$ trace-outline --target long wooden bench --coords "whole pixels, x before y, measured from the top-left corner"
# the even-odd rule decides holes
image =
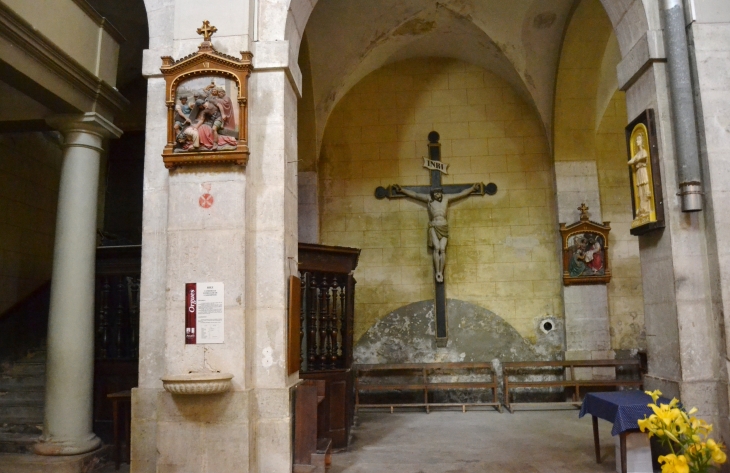
[[[580,389],[591,387],[628,387],[641,388],[643,384],[643,377],[640,361],[635,359],[626,359],[622,360],[580,360],[507,362],[503,363],[504,395],[504,405],[509,411],[513,412],[512,406],[523,403],[510,402],[510,389],[517,388],[573,388],[572,401],[558,402],[562,404],[580,405]],[[592,369],[594,368],[614,368],[614,375],[612,379],[576,379],[576,369]],[[564,379],[544,380],[515,380],[515,376],[526,376],[545,375],[545,371],[552,371],[552,375],[562,376]],[[638,378],[632,379],[616,379],[616,368],[626,367],[635,372]]]
[[[356,411],[361,408],[377,408],[390,407],[391,414],[395,407],[425,407],[427,414],[434,407],[462,407],[462,411],[466,412],[466,406],[492,406],[501,412],[501,405],[497,396],[497,379],[491,363],[465,362],[447,363],[364,364],[355,366],[356,374],[355,392],[356,396]],[[491,390],[493,402],[435,402],[428,394],[436,391],[457,390],[486,390]],[[369,404],[360,402],[360,393],[368,393],[407,392],[423,392],[422,402]],[[481,381],[444,381],[444,376],[465,377],[482,377],[488,379]],[[395,382],[392,378],[403,378],[408,382]]]

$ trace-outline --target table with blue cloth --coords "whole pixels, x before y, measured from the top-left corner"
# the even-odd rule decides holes
[[[639,430],[637,421],[649,416],[654,412],[647,405],[653,402],[652,398],[643,391],[634,390],[593,393],[586,394],[580,410],[579,418],[587,414],[592,414],[595,450],[597,463],[601,462],[597,419],[600,418],[613,423],[612,436],[620,435],[621,469],[622,473],[626,473],[627,469],[626,460],[626,434]],[[669,403],[667,399],[660,397],[657,403]]]

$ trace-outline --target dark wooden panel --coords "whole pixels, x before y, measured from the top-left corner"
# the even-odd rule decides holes
[[[300,370],[300,366],[301,340],[300,336],[301,322],[300,318],[301,314],[301,279],[295,276],[290,276],[289,287],[289,309],[288,332],[288,352],[287,363],[289,376],[290,375]]]
[[[333,441],[333,445],[342,445],[347,446],[348,435],[349,431],[347,424],[347,410],[346,406],[347,400],[347,385],[346,380],[334,380],[329,383],[329,396],[331,400],[329,404],[330,431],[331,437]]]
[[[112,423],[113,419],[112,401],[107,398],[108,394],[132,389],[138,385],[138,360],[129,361],[115,360],[96,360],[94,372],[94,432],[107,443],[112,443],[113,437]]]
[[[332,438],[332,446],[334,450],[342,450],[348,447],[349,434],[354,418],[354,390],[353,371],[349,370],[333,370],[310,373],[300,373],[301,378],[308,380],[322,380],[326,382],[325,398],[319,406],[318,413],[318,438]]]
[[[141,245],[130,245],[126,246],[116,246],[98,247],[96,251],[96,276],[109,275],[130,275],[135,274],[138,276],[141,270]]]
[[[311,454],[315,452],[317,447],[317,404],[318,400],[317,391],[317,386],[306,382],[296,387],[295,391],[294,446],[294,464],[310,464],[311,460]]]
[[[356,268],[361,250],[354,248],[306,244],[300,243],[298,249],[299,265],[299,269],[305,271],[314,271],[331,272],[343,274],[348,274]]]

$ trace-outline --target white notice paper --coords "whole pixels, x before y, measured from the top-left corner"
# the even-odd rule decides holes
[[[197,344],[217,344],[224,343],[224,284],[221,282],[206,282],[197,284],[198,291],[196,324],[197,332]]]

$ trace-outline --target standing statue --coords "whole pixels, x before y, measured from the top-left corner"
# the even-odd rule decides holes
[[[396,184],[391,187],[396,191],[416,200],[426,202],[429,216],[428,241],[428,246],[433,248],[433,259],[436,282],[443,282],[444,278],[443,274],[446,260],[446,249],[449,234],[448,229],[447,213],[450,202],[463,198],[479,188],[479,184],[475,184],[460,192],[455,194],[444,194],[442,188],[433,188],[429,194],[423,194],[412,191]]]
[[[647,216],[651,213],[652,207],[651,203],[652,195],[647,167],[648,163],[649,154],[644,147],[644,136],[640,133],[635,136],[636,151],[632,158],[628,161],[628,165],[632,167],[634,175],[634,181],[638,191],[639,206],[637,209],[637,218]]]

